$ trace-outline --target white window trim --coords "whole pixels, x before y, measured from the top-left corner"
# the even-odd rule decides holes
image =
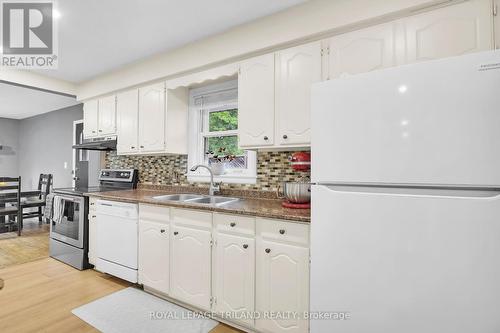
[[[210,176],[207,170],[200,168],[194,172],[190,170],[192,166],[200,164],[205,164],[204,154],[199,152],[204,149],[204,137],[200,135],[203,122],[199,106],[195,104],[196,99],[203,95],[215,94],[221,92],[237,89],[237,79],[225,82],[202,87],[190,90],[189,97],[189,127],[188,168],[187,178],[189,182],[210,182]],[[255,184],[257,177],[257,157],[255,151],[247,151],[247,168],[244,172],[235,170],[228,170],[228,173],[220,176],[214,176],[214,181],[227,183],[250,184]]]

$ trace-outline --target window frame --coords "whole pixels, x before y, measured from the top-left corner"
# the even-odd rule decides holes
[[[189,138],[188,161],[188,170],[187,177],[189,182],[210,182],[210,177],[208,172],[205,168],[200,168],[194,172],[190,170],[192,166],[199,164],[206,165],[205,152],[205,139],[208,137],[231,136],[236,135],[238,138],[238,130],[232,130],[216,132],[208,132],[209,116],[210,112],[214,112],[238,108],[237,91],[238,87],[237,80],[231,80],[225,82],[212,84],[198,88],[190,89],[189,94]],[[214,175],[214,181],[228,183],[255,184],[257,177],[257,157],[255,151],[245,150],[247,161],[247,169],[226,169],[226,173],[220,176]],[[209,110],[204,110],[203,100],[209,96],[216,100],[215,105],[217,105]],[[223,100],[222,95],[235,92],[235,98]],[[204,131],[204,122],[207,126],[207,131]]]

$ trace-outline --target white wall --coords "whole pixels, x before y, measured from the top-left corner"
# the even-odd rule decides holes
[[[306,3],[281,12],[232,29],[224,33],[204,39],[169,52],[129,65],[124,68],[98,77],[83,83],[78,88],[77,97],[80,101],[150,81],[157,80],[247,57],[252,55],[266,52],[299,42],[312,39],[319,39],[327,34],[345,31],[408,14],[427,6],[440,3],[449,2],[445,0],[311,0]]]
[[[19,141],[18,137],[19,121],[11,119],[0,118],[0,145],[2,145],[2,149],[0,151],[0,177],[15,177],[19,176],[18,162],[19,152]]]

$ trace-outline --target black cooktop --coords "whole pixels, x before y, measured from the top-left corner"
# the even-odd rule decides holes
[[[124,189],[124,188],[111,187],[101,186],[94,186],[90,187],[82,187],[64,188],[60,188],[52,190],[56,193],[64,194],[77,195],[82,195],[85,193],[92,193],[110,191]]]

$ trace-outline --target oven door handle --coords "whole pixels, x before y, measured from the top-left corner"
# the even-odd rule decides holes
[[[80,197],[76,198],[65,196],[57,195],[55,198],[61,199],[67,201],[76,202],[80,202],[85,199]]]

